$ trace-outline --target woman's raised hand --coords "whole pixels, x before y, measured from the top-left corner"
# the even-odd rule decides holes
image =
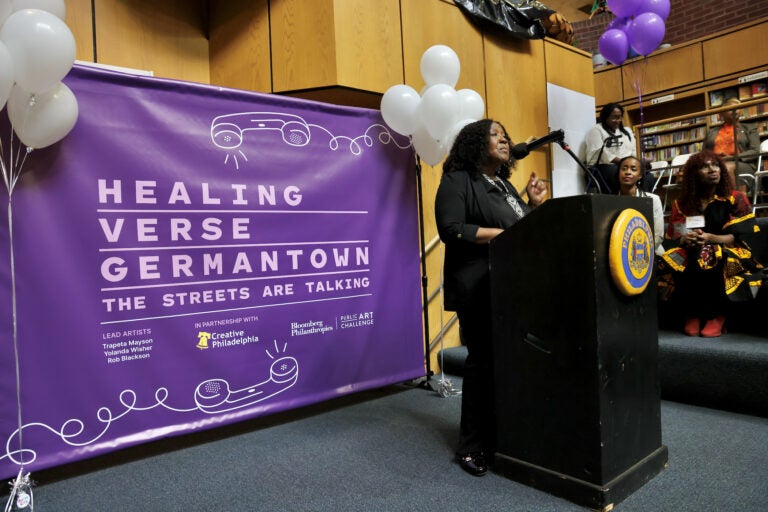
[[[532,172],[530,176],[526,187],[526,191],[532,205],[537,206],[543,202],[547,193],[547,189],[546,185],[542,180],[538,178],[535,172]]]

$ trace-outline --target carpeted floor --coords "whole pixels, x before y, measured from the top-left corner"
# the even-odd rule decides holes
[[[161,441],[31,475],[39,483],[34,492],[36,512],[105,511],[143,512],[176,511],[389,511],[441,510],[452,511],[566,512],[586,509],[492,473],[480,478],[467,475],[453,461],[461,397],[442,397],[430,390],[408,384],[369,391],[317,405],[188,436]],[[669,448],[669,467],[617,506],[621,512],[673,511],[678,512],[760,512],[768,509],[768,419],[662,401],[663,443]],[[460,389],[461,379],[452,379]]]

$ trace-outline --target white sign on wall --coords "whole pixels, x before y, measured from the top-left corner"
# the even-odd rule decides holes
[[[591,127],[595,125],[595,98],[548,82],[547,84],[548,122],[550,131],[562,129],[565,135],[564,139],[574,154],[583,162],[585,157],[585,142],[586,134]],[[552,153],[552,197],[559,197],[583,194],[585,190],[585,183],[584,172],[575,160],[562,148],[557,144],[553,144]]]

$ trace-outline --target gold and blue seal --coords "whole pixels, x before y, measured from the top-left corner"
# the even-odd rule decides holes
[[[652,230],[646,218],[638,211],[634,209],[625,209],[619,215],[612,227],[609,245],[609,267],[614,282],[621,292],[628,296],[637,295],[643,292],[649,283],[652,273],[655,249],[654,247]]]

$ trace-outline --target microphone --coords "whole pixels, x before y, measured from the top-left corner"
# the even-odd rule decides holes
[[[555,142],[561,142],[564,138],[564,132],[562,129],[558,129],[544,136],[534,140],[529,143],[521,143],[517,144],[511,148],[511,155],[516,159],[521,159],[527,156],[532,151],[543,145]]]
[[[532,151],[539,147],[550,143],[562,141],[564,138],[564,132],[561,128],[557,130],[553,131],[546,135],[527,144],[528,151]]]
[[[510,152],[511,156],[517,160],[524,158],[529,155],[528,144],[524,143],[519,143],[510,148]]]

